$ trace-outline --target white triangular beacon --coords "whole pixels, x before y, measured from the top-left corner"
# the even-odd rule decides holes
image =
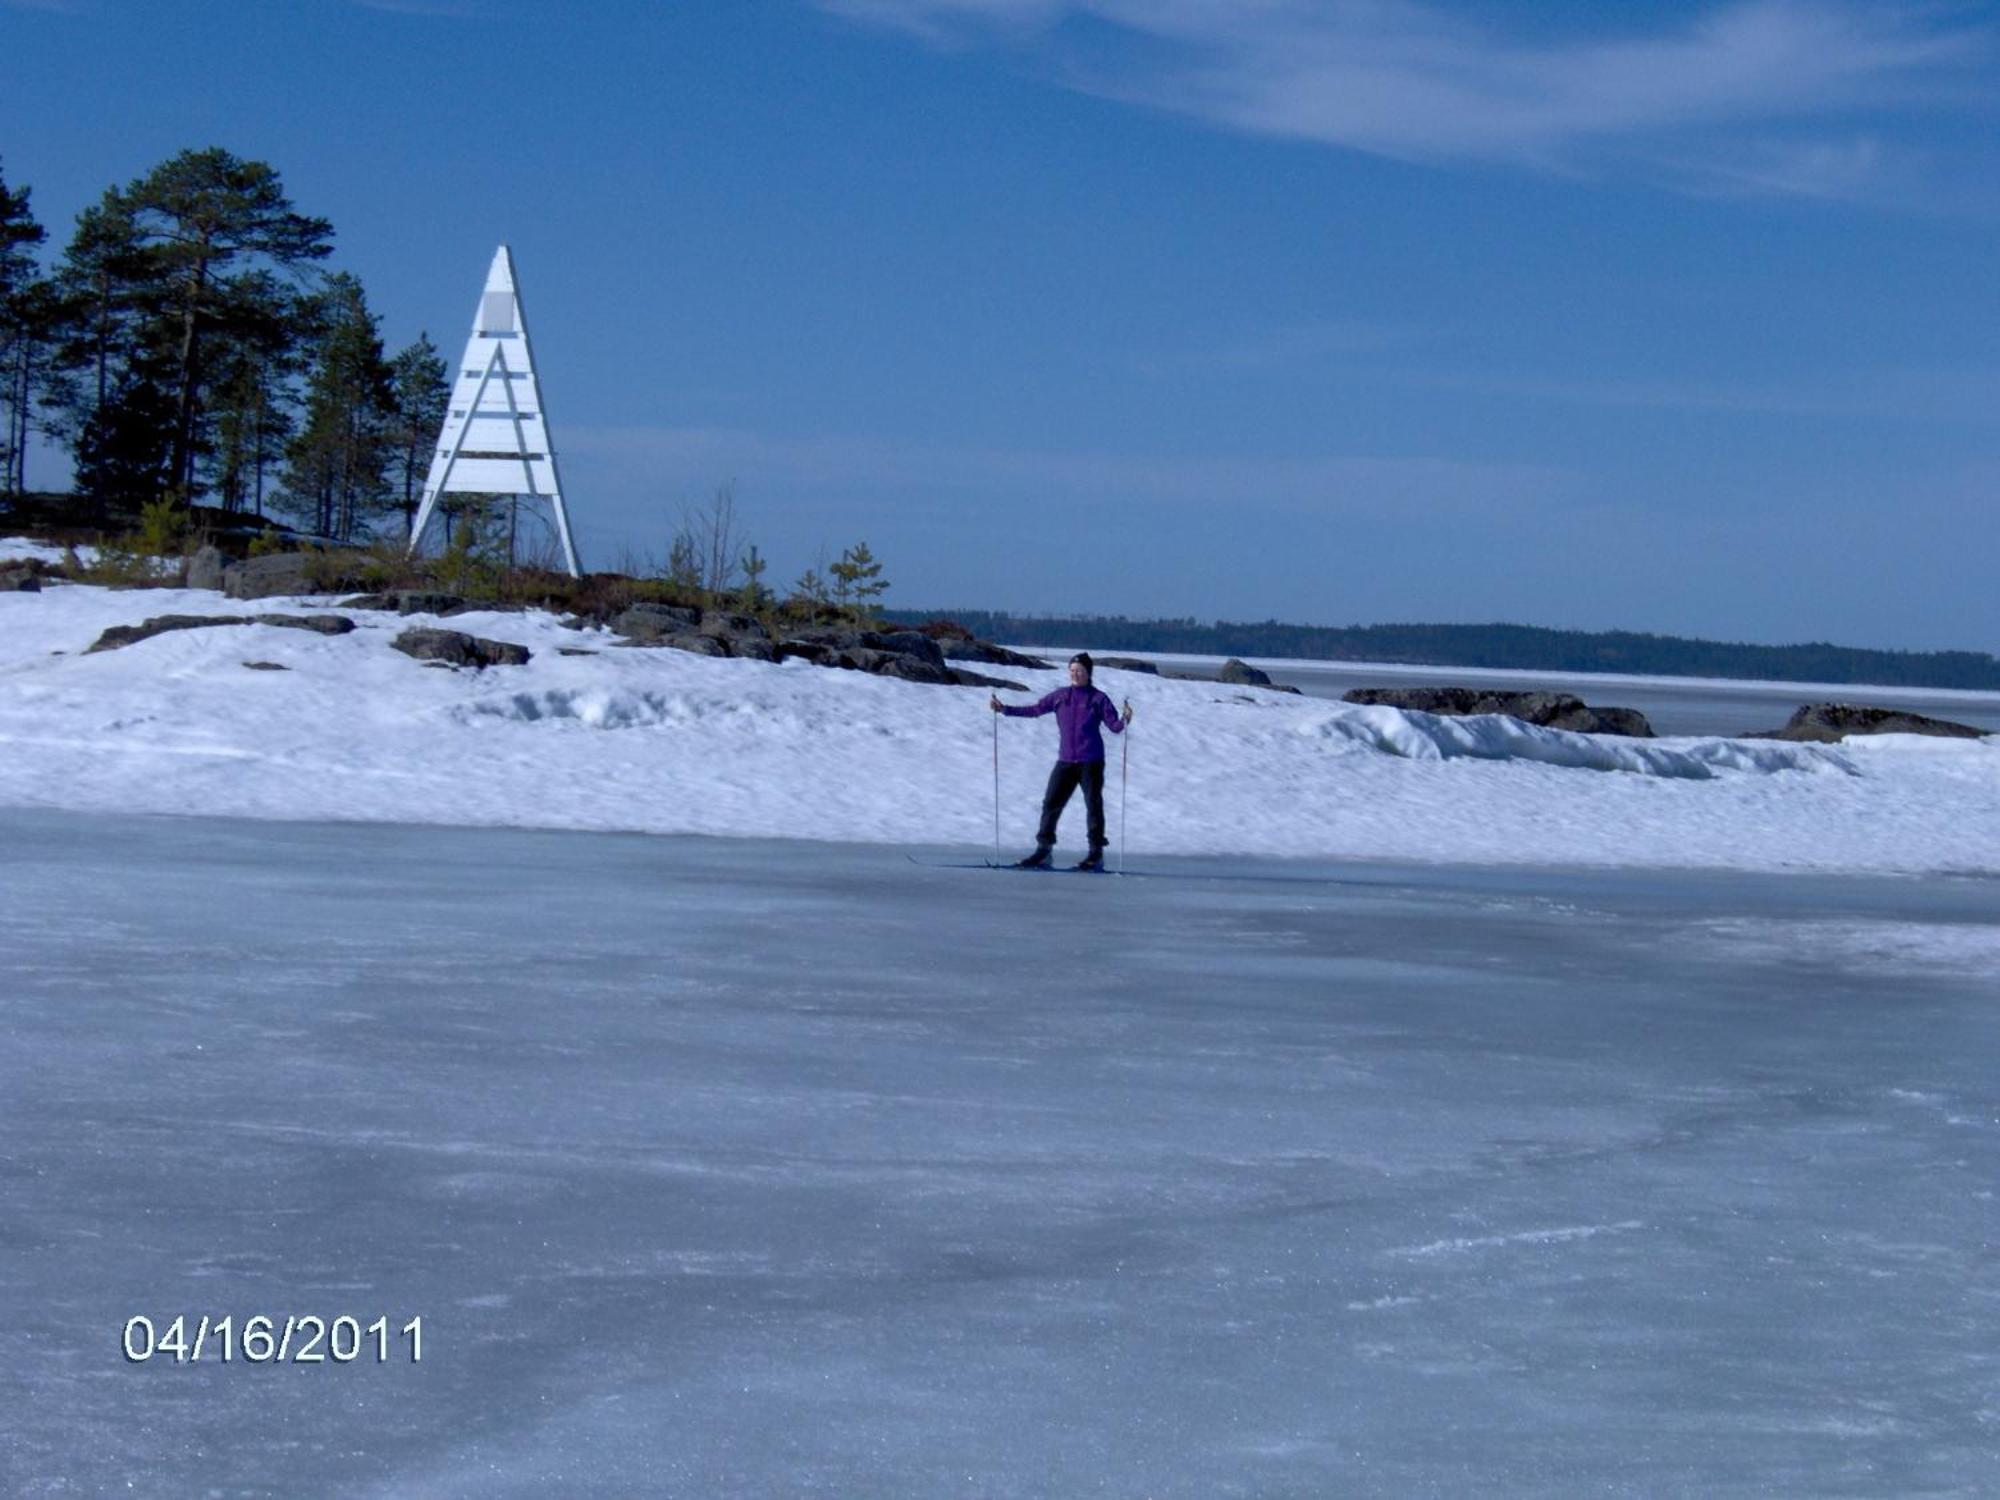
[[[549,502],[569,574],[580,575],[510,252],[504,244],[494,254],[463,356],[457,368],[451,398],[409,540],[409,553],[414,553],[441,495],[470,493],[521,496]]]

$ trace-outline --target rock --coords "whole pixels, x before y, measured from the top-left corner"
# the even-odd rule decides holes
[[[469,602],[461,596],[440,592],[413,590],[395,591],[388,597],[394,600],[393,607],[400,616],[423,613],[441,616],[466,611]],[[490,606],[481,605],[473,607],[486,608]]]
[[[593,649],[567,646],[560,646],[556,649],[560,655],[571,657],[593,656],[600,653]]]
[[[286,671],[291,669],[280,663],[265,661],[246,661],[241,664],[246,668],[254,670],[271,671]]]
[[[1158,676],[1160,672],[1159,666],[1151,662],[1125,657],[1095,657],[1096,667],[1148,674]]]
[[[121,648],[157,635],[173,631],[218,626],[241,626],[251,623],[249,617],[231,616],[164,615],[149,618],[137,625],[115,626],[106,628],[84,654]]]
[[[1598,726],[1588,732],[1639,738],[1655,737],[1649,721],[1641,711],[1624,707],[1593,707],[1588,711],[1596,716]]]
[[[1250,666],[1239,659],[1231,658],[1224,663],[1218,674],[1217,681],[1230,684],[1267,687],[1271,685],[1271,678],[1261,670]]]
[[[441,592],[411,591],[401,591],[395,595],[397,612],[402,615],[421,613],[441,615],[464,611],[468,603],[463,597]]]
[[[356,627],[352,620],[337,614],[294,615],[272,614],[259,614],[250,618],[257,623],[281,627],[303,629],[326,635],[350,634]]]
[[[914,655],[894,652],[877,651],[878,661],[869,669],[876,674],[913,682],[950,685],[957,685],[953,670]]]
[[[798,639],[784,639],[777,644],[777,655],[780,660],[799,658],[820,666],[832,666],[838,653],[832,646],[813,641]]]
[[[741,638],[769,640],[769,632],[763,624],[752,615],[713,609],[701,612],[698,628],[699,633],[729,640]]]
[[[702,612],[689,608],[653,603],[640,603],[625,609],[610,622],[610,628],[616,633],[636,642],[653,643],[662,641],[665,637],[696,632],[702,620]]]
[[[963,669],[951,668],[952,679],[960,686],[986,688],[990,690],[1005,690],[1025,693],[1031,691],[1026,685],[1003,679],[990,677]]]
[[[29,558],[0,567],[0,592],[41,592],[43,569],[39,559]]]
[[[1851,735],[1899,733],[1961,738],[1982,738],[1994,731],[1901,710],[1835,703],[1801,705],[1781,730],[1748,733],[1741,737],[1832,743]]]
[[[627,642],[622,644],[655,646],[675,649],[712,657],[726,657],[730,655],[727,643],[717,637],[689,632],[685,632],[646,642]]]
[[[1050,670],[1050,662],[969,637],[951,636],[940,639],[938,643],[944,657],[949,660],[968,660],[1027,669]]]
[[[864,632],[859,643],[868,649],[918,658],[941,671],[945,671],[945,659],[936,641],[919,631],[908,630],[888,632]]]
[[[348,609],[395,612],[399,609],[399,594],[391,593],[364,593],[340,600],[338,607]]]
[[[230,598],[245,599],[309,593],[314,589],[307,579],[307,571],[313,557],[306,553],[279,553],[250,558],[227,566],[223,574],[222,589]]]
[[[1584,733],[1609,734],[1643,738],[1654,737],[1648,719],[1638,710],[1619,707],[1592,708],[1574,695],[1542,691],[1510,692],[1451,686],[1349,690],[1343,700],[1355,704],[1388,706],[1406,710],[1454,716],[1503,714],[1535,725]]]
[[[404,630],[390,643],[394,648],[420,660],[454,666],[470,666],[482,669],[490,666],[526,664],[531,658],[531,652],[525,647],[515,644],[489,640],[450,630],[418,627]]]
[[[85,653],[115,649],[168,632],[200,628],[245,626],[253,623],[309,630],[328,635],[345,634],[355,629],[354,622],[344,616],[325,614],[300,616],[270,613],[251,616],[213,616],[167,615],[149,618],[135,626],[116,626],[106,629]]]
[[[217,591],[222,589],[227,560],[221,550],[211,544],[205,544],[195,552],[188,565],[186,586],[190,588]]]

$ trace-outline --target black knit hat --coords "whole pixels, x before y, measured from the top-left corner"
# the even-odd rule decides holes
[[[1070,658],[1070,664],[1080,664],[1085,668],[1087,677],[1094,677],[1094,663],[1088,652],[1079,652]]]

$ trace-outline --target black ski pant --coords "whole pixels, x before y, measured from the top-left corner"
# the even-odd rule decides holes
[[[1086,802],[1089,849],[1096,853],[1106,847],[1104,797],[1105,761],[1057,762],[1051,772],[1045,793],[1037,839],[1038,847],[1045,850],[1054,847],[1058,822],[1074,791],[1081,784]]]

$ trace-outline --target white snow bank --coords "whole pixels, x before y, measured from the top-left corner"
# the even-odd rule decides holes
[[[22,537],[0,537],[0,564],[30,558],[36,558],[48,563],[61,562],[65,550],[59,546]],[[86,554],[92,549],[83,549]]]
[[[0,803],[157,813],[518,825],[992,846],[994,736],[1000,745],[1003,842],[1010,855],[1028,843],[1055,742],[1048,720],[993,720],[984,690],[933,687],[845,672],[616,647],[607,634],[567,632],[546,614],[479,613],[440,621],[356,611],[357,631],[337,638],[263,625],[169,633],[114,652],[82,655],[103,628],[158,614],[327,610],[327,600],[234,602],[212,592],[52,586],[39,594],[0,595]],[[1502,717],[1456,719],[1105,670],[1099,684],[1139,709],[1129,746],[1110,737],[1111,833],[1121,826],[1121,753],[1130,749],[1129,795],[1123,805],[1130,851],[1465,861],[1893,871],[2000,872],[2000,735],[1969,742],[1894,735],[1829,747],[1716,739],[1624,740],[1536,728]],[[478,673],[429,669],[388,647],[403,627],[435,623],[529,646],[530,664]],[[1060,673],[992,668],[1038,694],[1062,683]],[[1065,846],[1082,842],[1081,804],[1065,820]]]
[[[1505,715],[1449,717],[1382,706],[1361,706],[1335,710],[1300,725],[1300,733],[1350,741],[1370,749],[1414,760],[1480,759],[1533,761],[1556,766],[1706,780],[1723,770],[1765,773],[1786,770],[1855,772],[1845,757],[1818,745],[1709,739],[1665,743],[1577,733],[1532,725]]]

